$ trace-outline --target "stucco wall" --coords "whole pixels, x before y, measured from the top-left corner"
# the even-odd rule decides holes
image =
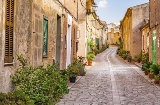
[[[160,12],[158,11],[160,11],[159,4],[160,6],[160,1],[158,0],[150,0],[150,24],[149,29],[150,27],[149,42],[149,59],[151,63],[152,61],[152,42],[153,36],[152,38],[153,32],[155,29],[156,31],[156,36],[157,34],[156,39],[156,59],[158,64],[160,64],[160,46],[159,48],[158,44],[160,40],[160,24],[159,26],[160,22],[160,15],[159,17]]]
[[[133,45],[131,46],[132,48],[132,56],[134,56],[140,53],[140,52],[142,48],[142,35],[140,30],[140,26],[141,27],[145,24],[144,19],[148,19],[149,17],[149,4],[147,3],[145,4],[141,4],[143,5],[136,6],[132,8],[132,34],[131,38],[132,36],[132,41]]]
[[[0,91],[5,92],[11,91],[13,89],[11,81],[10,75],[14,73],[19,66],[20,63],[17,60],[16,54],[22,54],[27,60],[28,64],[35,66],[42,64],[45,66],[48,64],[52,64],[53,60],[54,59],[55,59],[56,44],[57,26],[56,28],[57,22],[57,15],[59,15],[62,19],[63,22],[62,13],[62,6],[56,3],[52,0],[25,0],[27,1],[21,0],[17,0],[15,1],[14,22],[14,52],[13,50],[14,57],[13,64],[11,65],[6,65],[5,66],[4,61],[5,31],[5,6],[6,2],[5,0],[1,0],[0,3],[0,23],[1,27],[0,28],[0,85]],[[48,56],[45,58],[42,57],[42,53],[43,27],[43,20],[44,16],[48,21]],[[63,27],[63,24],[60,25]],[[63,31],[62,29],[62,33],[63,35]]]

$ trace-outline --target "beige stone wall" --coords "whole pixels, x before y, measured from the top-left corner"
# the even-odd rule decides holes
[[[153,36],[152,38],[153,32],[155,29],[156,31],[156,35],[157,33],[156,38],[156,56],[157,64],[160,64],[160,47],[158,46],[160,43],[160,24],[159,26],[160,22],[160,15],[159,17],[160,11],[160,7],[159,9],[160,1],[158,0],[150,0],[150,19],[149,26],[150,30],[149,39],[149,59],[151,63],[152,61],[152,42]]]
[[[114,33],[114,44],[119,44],[119,36],[120,38],[119,32],[115,32],[117,33]]]
[[[148,52],[149,48],[149,27],[147,26],[148,27],[144,27],[142,30],[142,51],[146,53]]]
[[[140,53],[142,46],[142,39],[141,32],[139,28],[143,26],[145,24],[144,19],[148,19],[149,17],[149,5],[147,2],[146,4],[142,4],[142,5],[137,7],[133,7],[132,16],[132,30],[133,34],[132,36],[133,42],[131,43],[133,43],[132,48],[132,50],[133,48],[132,53],[133,51],[132,56],[134,56]]]
[[[71,15],[73,15],[76,19],[77,17],[78,13],[77,15],[78,3],[77,4],[78,0],[65,0],[65,7],[70,11]]]
[[[15,1],[14,16],[14,26],[13,43],[13,57],[14,55],[13,63],[12,63],[9,65],[4,63],[5,39],[5,9],[6,1],[4,0],[0,3],[1,4],[0,6],[4,6],[0,10],[4,10],[2,11],[4,12],[0,11],[0,13],[1,15],[3,20],[0,21],[1,26],[2,26],[0,30],[0,35],[2,40],[0,44],[0,49],[2,49],[0,52],[1,53],[0,62],[0,85],[1,83],[0,91],[5,92],[11,91],[12,89],[12,85],[10,75],[13,74],[19,65],[19,62],[15,59],[17,59],[16,54],[23,54],[25,58],[27,58],[28,60],[29,51],[28,47],[29,48],[28,44],[29,40],[29,35],[31,35],[31,29],[30,25],[31,17],[31,2],[30,0],[26,1],[19,0]],[[25,15],[24,13],[25,10]]]
[[[11,82],[10,75],[14,73],[17,68],[19,67],[19,63],[17,60],[16,54],[22,54],[27,60],[28,64],[35,66],[42,64],[45,66],[52,63],[55,58],[56,44],[56,37],[57,31],[56,27],[57,23],[57,15],[59,15],[63,22],[62,11],[62,6],[54,1],[52,0],[25,0],[27,1],[21,0],[17,0],[15,1],[14,22],[14,52],[13,50],[14,58],[13,63],[10,65],[5,65],[4,62],[4,53],[5,47],[4,49],[5,43],[5,6],[6,2],[7,1],[4,0],[0,1],[0,26],[1,24],[0,31],[0,81],[0,91],[7,92],[12,90],[12,86]],[[44,16],[48,21],[48,56],[45,58],[42,57],[42,42],[43,36],[43,20]],[[63,24],[61,24],[63,30]],[[62,29],[62,33],[63,35],[63,31]]]
[[[2,0],[0,2],[0,26],[3,26],[3,4]],[[2,29],[4,28],[0,27],[0,61],[2,60]],[[1,83],[0,87],[0,91],[4,91],[2,90],[3,88],[3,77],[2,70],[0,70],[0,85]],[[2,67],[2,62],[0,62],[0,66],[1,69]]]
[[[78,45],[78,49],[77,56],[81,56],[86,57],[87,49],[87,41],[86,26],[86,9],[83,7],[86,6],[86,0],[78,0],[78,25],[79,23],[78,28],[78,34],[77,38],[79,42]]]
[[[78,38],[79,36],[78,40],[79,42],[78,49],[77,56],[81,56],[86,57],[87,49],[87,41],[86,28],[85,29],[86,25],[86,23],[84,20],[83,23],[82,21],[80,25],[79,23],[79,35]]]

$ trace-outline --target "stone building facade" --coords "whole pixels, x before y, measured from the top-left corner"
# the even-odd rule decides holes
[[[140,28],[141,27],[145,24],[144,21],[144,19],[148,19],[149,17],[149,3],[144,3],[146,4],[143,4],[135,6],[128,8],[128,9],[125,15],[120,24],[121,29],[120,27],[122,34],[123,38],[123,49],[129,51],[130,51],[132,57],[134,57],[134,56],[139,54],[141,52],[142,46],[142,37],[141,33]]]
[[[101,21],[96,13],[92,8],[92,5],[96,4],[94,2],[94,0],[87,0],[86,7],[87,5],[87,14],[86,21],[86,25],[87,37],[88,35],[87,40],[88,51],[86,52],[90,52],[90,49],[88,45],[88,42],[91,40],[96,44],[98,49],[100,49],[101,45],[102,47],[103,41],[103,31],[105,30],[104,26],[107,24],[102,22],[104,21]]]
[[[149,38],[149,58],[150,62],[152,62],[156,64],[156,63],[159,64],[160,64],[160,52],[159,54],[160,50],[160,24],[159,26],[160,22],[160,15],[159,17],[160,11],[160,7],[159,9],[160,1],[158,0],[150,0],[150,6],[149,4],[150,12],[150,16],[149,27],[150,31]]]
[[[118,44],[118,40],[120,36],[119,35],[119,26],[114,23],[109,23],[111,24],[107,24],[108,30],[107,31],[108,41],[107,39],[108,44]]]
[[[7,92],[12,90],[12,85],[10,77],[16,70],[20,65],[19,61],[17,61],[17,54],[22,56],[27,59],[27,64],[34,66],[43,65],[45,66],[53,63],[53,60],[56,60],[59,64],[60,69],[66,68],[68,64],[70,64],[73,58],[77,57],[76,50],[77,30],[78,26],[77,15],[77,8],[78,4],[77,0],[67,1],[69,0],[61,0],[57,1],[51,0],[12,0],[1,0],[0,3],[0,47],[0,91]],[[68,54],[67,56],[67,52],[71,52]],[[66,59],[69,59],[68,63]]]
[[[78,35],[77,33],[78,37],[77,35],[78,43],[77,41],[78,47],[77,51],[78,49],[77,56],[79,56],[86,57],[87,51],[87,39],[86,24],[86,8],[85,10],[86,6],[86,0],[78,0],[78,5],[79,3],[78,8],[78,25],[79,23],[78,28]]]
[[[149,51],[149,23],[148,22],[143,26],[141,27],[142,39],[142,52],[144,53],[148,53]]]
[[[63,50],[61,54],[62,54],[63,61],[62,62],[62,69],[67,68],[67,67],[73,60],[73,59],[77,57],[77,48],[78,48],[76,44],[77,43],[77,39],[78,23],[78,0],[66,0],[64,1],[65,11],[62,13],[64,14],[63,29],[63,41],[64,41],[62,45],[62,50]]]

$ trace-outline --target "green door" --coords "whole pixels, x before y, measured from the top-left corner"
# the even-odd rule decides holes
[[[156,64],[156,30],[154,30],[152,36],[153,37],[152,40],[152,63],[155,64]]]

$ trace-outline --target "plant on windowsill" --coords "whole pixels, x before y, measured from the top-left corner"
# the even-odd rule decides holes
[[[92,66],[92,62],[95,57],[94,53],[90,52],[87,54],[88,66]]]

